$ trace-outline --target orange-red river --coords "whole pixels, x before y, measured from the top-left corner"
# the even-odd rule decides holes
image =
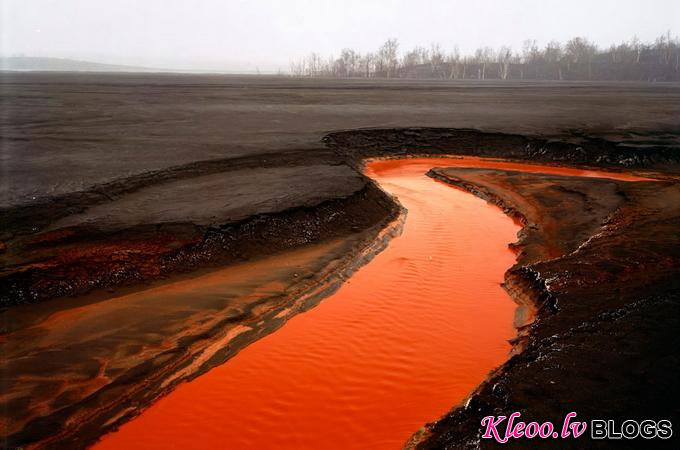
[[[473,159],[421,159],[368,162],[365,172],[409,210],[402,234],[391,241],[386,249],[355,273],[339,290],[308,312],[295,316],[279,330],[249,346],[226,363],[181,386],[95,446],[100,449],[398,449],[425,423],[436,419],[469,395],[491,370],[504,362],[510,349],[509,341],[515,334],[512,324],[515,304],[501,287],[504,273],[515,261],[508,244],[515,241],[519,227],[499,209],[472,195],[424,176],[432,166],[490,167],[579,176],[604,176],[596,172]]]

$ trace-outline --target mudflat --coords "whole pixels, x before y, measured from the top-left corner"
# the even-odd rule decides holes
[[[680,84],[481,82],[293,79],[289,78],[144,74],[3,73],[1,78],[0,283],[4,383],[5,439],[13,445],[82,446],[134,415],[179,383],[225,361],[242,347],[282,325],[285,319],[312,306],[385,245],[400,213],[399,204],[358,171],[366,158],[471,155],[584,168],[631,171],[656,181],[579,179],[496,170],[437,169],[430,174],[498,204],[524,223],[518,263],[506,276],[506,288],[525,306],[536,310],[519,321],[518,354],[482,384],[466,408],[454,410],[416,440],[424,448],[458,448],[474,441],[480,413],[507,408],[528,408],[543,421],[576,406],[586,417],[605,410],[613,417],[639,403],[638,411],[652,415],[654,409],[677,415],[678,393],[671,378],[677,374],[678,236],[678,175],[680,168]],[[219,291],[194,291],[189,279],[222,269],[236,273]],[[46,378],[35,372],[36,360],[63,379]],[[271,264],[297,254],[295,266]],[[165,314],[153,316],[152,310],[166,298]]]
[[[245,219],[256,214],[271,214],[295,207],[313,206],[325,200],[346,197],[362,189],[366,182],[347,166],[311,165],[289,167],[246,169],[181,179],[147,187],[104,204],[94,206],[81,213],[66,217],[57,221],[49,227],[53,230],[68,227],[85,226],[108,231],[127,228],[150,223],[191,223],[201,226],[214,226]]]
[[[601,83],[497,82],[401,80],[342,80],[212,75],[140,74],[2,73],[0,81],[3,115],[0,119],[2,139],[2,180],[0,184],[0,207],[25,203],[33,199],[86,189],[93,185],[138,174],[201,161],[304,150],[308,155],[324,151],[319,139],[332,130],[371,127],[433,127],[468,128],[517,134],[578,139],[582,135],[604,138],[618,143],[679,145],[680,87],[677,83]]]

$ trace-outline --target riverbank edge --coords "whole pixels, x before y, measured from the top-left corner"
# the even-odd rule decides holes
[[[462,148],[454,153],[450,151],[446,152],[442,148],[440,152],[423,152],[423,147],[422,142],[417,146],[408,151],[400,151],[394,154],[390,154],[383,151],[375,151],[376,146],[380,147],[381,138],[377,137],[375,142],[371,143],[372,149],[357,151],[352,151],[351,145],[348,147],[338,146],[337,142],[329,145],[329,140],[324,137],[324,142],[336,151],[340,161],[348,164],[356,168],[361,166],[362,162],[365,158],[386,157],[412,157],[429,155],[430,156],[460,156],[473,154],[477,156],[498,157],[504,157],[503,152],[493,148],[490,151],[489,147],[483,147],[481,152],[471,153],[466,152],[466,148]],[[449,144],[441,144],[443,141],[450,142],[449,138],[453,133],[454,137],[459,131],[467,138],[471,136],[479,136],[487,134],[472,130],[456,130],[448,129],[442,132],[448,136],[441,140],[436,140],[442,145],[453,146],[448,148],[456,148],[454,141]],[[643,158],[640,162],[639,169],[650,169],[650,166],[655,165],[662,160],[648,160]],[[561,165],[568,165],[572,167],[584,167],[561,157],[550,161],[555,162]],[[423,129],[418,128],[416,129],[407,129],[399,130],[399,133],[412,136],[421,133]],[[111,425],[111,429],[134,415],[128,416],[117,418],[114,423],[105,423],[107,428]],[[532,162],[511,151],[508,158],[527,162]],[[481,139],[487,143],[483,145],[492,145],[493,142],[497,142],[499,135],[495,134],[488,142],[483,138]],[[668,155],[664,152],[657,154],[657,158],[664,158]],[[596,167],[608,167],[605,162],[600,161]],[[621,166],[626,167],[624,158],[616,167],[620,168]],[[672,165],[678,163],[671,158],[667,160]],[[321,296],[328,295],[331,291],[325,291]],[[385,130],[372,130],[380,134]],[[215,364],[219,364],[222,362],[214,362],[211,357],[210,361]],[[366,130],[360,130],[359,132],[365,135]],[[432,129],[427,129],[426,133],[432,133]],[[141,407],[137,405],[137,411],[142,411]],[[395,130],[388,130],[387,133],[393,133]],[[389,150],[390,146],[386,144],[385,148]],[[266,216],[262,220],[267,221]],[[82,442],[80,436],[78,441]],[[536,162],[545,162],[543,161],[533,161]],[[225,164],[224,161],[219,164]],[[225,360],[230,356],[226,356]],[[195,376],[198,376],[198,371]],[[129,411],[124,414],[129,414]]]
[[[238,327],[248,327],[234,334],[233,319],[228,319],[214,327],[214,335],[197,337],[195,342],[185,342],[185,348],[179,356],[174,348],[158,356],[156,360],[163,360],[162,364],[155,364],[151,361],[133,369],[83,402],[77,403],[48,417],[41,417],[31,422],[19,432],[7,437],[3,443],[9,446],[42,449],[56,449],[63,448],[84,449],[108,433],[142,413],[155,402],[172,391],[178,384],[189,381],[224,363],[250,344],[276,331],[293,317],[314,307],[338,289],[357,270],[369,262],[386,247],[391,239],[401,233],[408,212],[398,203],[389,202],[390,208],[382,220],[366,229],[357,232],[350,244],[344,246],[345,252],[311,279],[299,281],[279,299],[264,298],[263,301],[277,300],[267,312],[238,323]],[[198,367],[192,367],[196,359],[203,361]],[[375,204],[368,204],[362,206],[376,208]],[[153,366],[154,373],[148,373]]]
[[[0,256],[16,244],[33,252],[42,246],[71,245],[75,240],[123,244],[115,265],[105,270],[92,270],[106,264],[106,254],[60,261],[6,267],[0,270],[0,307],[45,301],[55,298],[85,294],[94,290],[130,286],[206,267],[218,267],[318,241],[322,236],[287,245],[294,237],[296,226],[286,234],[267,228],[274,222],[283,223],[312,217],[327,206],[329,210],[344,210],[357,203],[357,198],[329,199],[317,205],[303,205],[273,214],[256,215],[238,222],[212,227],[199,226],[190,222],[171,224],[149,224],[115,232],[103,232],[85,227],[45,234],[40,232],[57,220],[153,185],[210,174],[226,174],[257,167],[271,168],[309,164],[349,165],[361,173],[363,159],[386,157],[441,156],[479,156],[583,168],[605,168],[612,170],[654,171],[662,177],[674,178],[680,175],[680,149],[659,146],[633,147],[573,133],[560,137],[525,136],[468,129],[412,127],[408,128],[373,128],[332,131],[321,138],[326,148],[306,150],[290,150],[272,154],[201,161],[158,171],[152,171],[94,186],[83,191],[38,199],[26,204],[0,209]],[[255,237],[245,231],[256,227],[259,235],[277,235],[281,242],[271,241],[256,248],[249,248]],[[363,222],[348,230],[336,225],[338,236],[367,226]],[[33,242],[30,237],[37,234],[40,240]]]
[[[479,420],[473,419],[484,411],[488,413],[509,414],[503,406],[502,398],[513,389],[513,382],[507,377],[519,364],[514,357],[522,353],[530,338],[539,339],[537,330],[548,317],[554,318],[558,308],[559,295],[555,296],[549,287],[547,278],[528,265],[518,262],[524,248],[527,228],[540,226],[529,221],[522,210],[491,189],[445,173],[447,169],[433,168],[427,173],[429,177],[463,190],[498,207],[506,214],[516,220],[522,225],[517,242],[509,245],[518,251],[518,261],[505,272],[503,287],[512,299],[518,304],[515,321],[518,336],[511,341],[512,349],[506,362],[489,373],[483,382],[479,384],[469,396],[436,421],[426,424],[414,433],[404,445],[404,450],[416,450],[450,448],[495,448],[501,445],[488,440],[482,442]],[[631,314],[636,308],[657,303],[670,303],[677,307],[677,283],[671,283],[667,288],[661,287],[642,299],[625,304],[622,308],[612,311],[603,310],[597,317],[602,321]],[[552,443],[558,446],[566,443],[520,441],[507,443],[513,448],[523,448],[537,444],[542,448],[551,448]],[[566,380],[566,386],[578,386],[578,380]],[[583,323],[579,328],[588,327],[596,329],[596,323]],[[597,300],[596,296],[582,297],[582,301]],[[674,445],[678,442],[660,442],[665,445]],[[589,265],[587,256],[582,264]],[[579,345],[575,339],[569,345]],[[536,374],[536,379],[542,378],[540,374]]]

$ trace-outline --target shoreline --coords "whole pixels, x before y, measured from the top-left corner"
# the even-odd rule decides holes
[[[665,400],[652,390],[617,399],[612,394],[612,384],[630,384],[624,371],[608,371],[607,383],[585,377],[561,378],[559,390],[595,389],[604,405],[592,405],[591,398],[574,395],[570,398],[562,398],[547,393],[555,389],[555,383],[541,374],[548,369],[531,368],[529,378],[526,369],[533,364],[561,367],[567,363],[586,367],[591,363],[575,356],[565,357],[559,353],[568,348],[581,349],[587,352],[596,351],[609,340],[606,336],[595,337],[600,329],[611,327],[610,321],[622,320],[619,326],[640,327],[639,323],[628,324],[623,321],[640,309],[664,304],[666,313],[655,312],[655,316],[664,315],[678,308],[680,298],[677,283],[647,284],[640,294],[640,286],[631,286],[635,291],[629,297],[642,296],[626,303],[624,294],[615,299],[601,298],[594,312],[588,311],[569,317],[569,311],[599,297],[597,293],[575,295],[569,290],[586,280],[584,276],[597,275],[598,271],[608,273],[607,267],[585,248],[616,227],[608,214],[609,223],[604,224],[605,231],[600,230],[562,255],[532,254],[531,247],[541,246],[542,224],[527,218],[527,205],[536,200],[536,191],[530,191],[528,201],[522,207],[512,200],[512,193],[527,195],[527,190],[507,182],[509,172],[498,174],[484,174],[480,169],[433,169],[427,175],[459,188],[498,206],[511,215],[519,215],[525,224],[520,234],[518,259],[516,264],[506,272],[504,288],[519,305],[530,303],[536,314],[531,322],[520,328],[508,361],[491,373],[462,404],[453,407],[450,412],[416,432],[404,447],[408,449],[472,448],[498,448],[497,442],[480,440],[481,417],[520,411],[538,421],[557,418],[562,410],[545,404],[543,398],[550,398],[564,404],[563,410],[575,410],[589,418],[606,416],[619,419],[638,404],[640,395],[650,403],[643,409],[677,419],[672,396]],[[627,356],[638,364],[659,357],[645,353],[669,352],[668,344],[663,349],[647,350],[648,343],[629,343],[628,347],[637,347],[640,351]],[[572,273],[561,271],[561,258],[576,258],[572,264],[588,267],[592,274],[582,274],[574,281]],[[670,324],[645,330],[658,343],[659,336],[672,341],[673,320]],[[594,364],[605,367],[621,363],[619,356],[601,356]],[[592,343],[584,344],[580,335],[573,330],[590,330]],[[659,181],[675,192],[675,214],[680,213],[677,203],[678,185]],[[513,449],[537,443],[524,440],[505,444]],[[652,250],[662,255],[674,254],[662,244]],[[551,176],[537,176],[540,187]],[[573,211],[566,211],[560,219],[566,221]],[[632,186],[627,186],[628,195],[637,190]],[[666,443],[669,447],[678,442],[676,438]],[[622,245],[610,236],[614,247]],[[519,172],[514,177],[532,178]],[[626,207],[625,203],[615,207],[615,211]],[[531,389],[532,395],[522,395],[527,389]],[[539,444],[552,449],[550,442]],[[635,266],[637,261],[629,261],[629,266]],[[544,416],[536,415],[536,411],[543,411]],[[617,289],[625,289],[621,283]],[[626,234],[618,230],[619,236]]]
[[[541,286],[541,283],[544,283],[545,278],[542,278],[540,272],[528,272],[524,273],[520,271],[517,273],[513,273],[513,279],[510,285],[506,285],[506,291],[508,288],[512,289],[524,291],[533,293],[529,295],[541,295],[545,296],[545,285]],[[340,156],[334,164],[337,162],[343,161],[351,166],[357,167],[357,165],[361,165],[365,154],[363,150],[362,150],[357,154],[351,151],[344,153],[340,152]],[[125,416],[125,417],[118,415],[116,420],[112,423],[110,418],[105,422],[107,427],[114,426],[120,420],[126,419],[129,417]],[[240,345],[236,342],[241,341],[241,348],[247,345],[244,335],[239,338],[237,337],[234,338],[235,345]],[[548,305],[548,307],[543,309],[551,310],[552,300],[541,299],[541,305]],[[414,150],[407,155],[397,154],[396,156],[400,157],[409,156],[417,156],[421,153],[418,153]],[[349,231],[357,231],[351,228],[357,226],[350,222],[349,227],[343,231],[340,235]],[[336,282],[338,283],[342,282],[343,276],[337,274]],[[360,206],[355,210],[355,215],[362,211],[366,210]],[[533,324],[525,324],[525,327],[521,327],[525,330],[529,331],[529,327]],[[134,411],[130,412],[123,409],[123,414],[130,414],[135,415]],[[39,422],[35,424],[40,428],[45,426],[44,423]],[[385,156],[384,152],[383,154],[377,154],[372,157],[380,158],[381,156]],[[362,264],[364,263],[354,259],[352,260],[355,261],[355,264]],[[560,160],[555,162],[559,164],[564,164],[564,161]],[[331,147],[336,148],[337,151],[338,145],[334,143]],[[527,163],[525,162],[529,162],[518,157],[517,160],[521,161]],[[378,223],[383,223],[388,219],[384,218]],[[266,222],[271,219],[265,217],[263,222]],[[539,307],[538,315],[540,316],[542,310]],[[667,175],[672,179],[675,177],[672,173],[671,175]],[[526,341],[527,337],[522,337],[522,341]],[[477,389],[484,389],[484,384]],[[268,247],[264,252],[271,251]],[[465,153],[462,153],[458,156],[465,156]],[[395,208],[393,201],[391,207],[391,208]],[[370,233],[364,228],[364,233]],[[577,162],[575,164],[569,166],[578,166]],[[422,129],[416,129],[415,133],[419,132],[417,131]],[[491,141],[496,142],[495,137]],[[352,258],[357,257],[357,255],[353,255]],[[378,135],[377,139],[380,140],[381,139]],[[392,209],[392,213],[394,213],[395,209]],[[295,246],[291,248],[300,248]],[[202,267],[200,264],[196,267]],[[437,154],[438,157],[443,155]],[[542,163],[545,161],[537,161]],[[511,355],[511,359],[515,356]],[[195,377],[198,373],[194,373]],[[223,163],[228,165],[228,162]],[[38,214],[44,214],[39,212],[38,212]],[[254,341],[257,337],[253,338]],[[364,131],[360,131],[361,134]],[[484,145],[490,145],[488,143]],[[371,220],[375,220],[375,216],[374,218]],[[247,255],[245,259],[248,259]],[[134,290],[137,288],[133,288],[133,292]],[[548,294],[552,294],[549,291]],[[167,390],[163,391],[167,393]],[[179,272],[181,275],[182,271]],[[142,289],[141,285],[139,288]],[[457,156],[452,156],[455,158]],[[299,245],[298,243],[294,245]],[[421,448],[426,448],[425,446]],[[372,225],[375,227],[376,225]],[[354,247],[355,249],[358,247]],[[270,332],[274,330],[272,329]],[[366,257],[366,255],[363,256]]]
[[[377,225],[360,233],[354,242],[345,243],[338,248],[339,258],[330,260],[320,271],[295,281],[294,290],[285,291],[285,297],[256,299],[249,317],[226,317],[224,321],[213,326],[213,331],[201,333],[195,344],[183,343],[182,347],[190,345],[175,356],[177,349],[164,352],[154,359],[160,360],[152,376],[144,374],[154,366],[145,363],[120,379],[123,384],[117,388],[116,383],[112,383],[77,405],[75,410],[68,409],[56,412],[49,420],[69,425],[59,432],[52,431],[43,439],[39,438],[41,433],[50,430],[40,418],[30,422],[17,433],[6,438],[8,442],[23,445],[29,444],[38,448],[61,448],[65,444],[72,448],[84,448],[93,443],[102,435],[115,429],[121,424],[140,414],[157,400],[173,390],[174,386],[195,378],[227,360],[252,343],[280,328],[292,317],[313,307],[337,289],[356,270],[368,262],[387,245],[390,239],[400,232],[404,216],[403,212],[384,226]],[[114,397],[105,392],[119,390],[124,388],[125,394],[119,393]],[[262,300],[269,302],[275,301],[273,305],[262,310]],[[145,290],[131,294],[143,295]]]

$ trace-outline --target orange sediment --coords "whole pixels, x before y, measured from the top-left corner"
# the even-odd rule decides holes
[[[508,244],[515,241],[519,227],[499,209],[467,193],[424,176],[431,167],[486,167],[585,176],[604,176],[598,172],[497,162],[475,159],[421,158],[416,159],[372,161],[366,165],[366,172],[409,211],[402,235],[392,240],[388,247],[316,308],[292,318],[283,328],[247,347],[227,363],[180,387],[96,445],[100,449],[213,449],[400,449],[408,437],[425,423],[434,420],[470,394],[492,369],[506,361],[510,347],[508,340],[514,336],[513,315],[516,306],[500,286],[504,273],[515,261]]]
[[[369,170],[380,172],[387,170],[394,172],[403,169],[410,172],[414,170],[427,172],[430,168],[439,167],[480,168],[485,168],[546,174],[554,175],[584,177],[605,178],[623,181],[649,181],[653,179],[622,172],[614,172],[559,166],[550,166],[484,158],[469,157],[421,157],[405,159],[380,159],[369,162],[367,166]]]

